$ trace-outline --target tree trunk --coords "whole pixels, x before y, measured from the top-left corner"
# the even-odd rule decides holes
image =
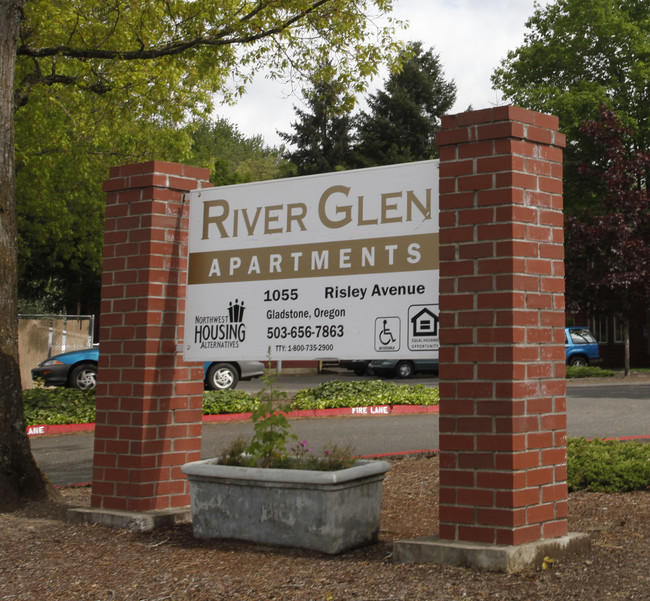
[[[629,377],[630,373],[630,323],[629,318],[625,317],[623,323],[624,347],[624,375]]]
[[[20,20],[25,0],[0,0],[0,510],[12,509],[27,499],[44,499],[57,494],[38,467],[32,455],[24,418],[18,354],[17,273],[17,234],[15,197],[13,120],[14,104],[14,72]]]

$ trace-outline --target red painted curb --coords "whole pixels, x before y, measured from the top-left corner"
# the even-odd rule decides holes
[[[85,431],[94,431],[95,427],[95,423],[85,423],[81,424],[34,425],[26,427],[28,436],[35,436],[46,435],[61,434]]]
[[[377,416],[425,413],[439,413],[439,406],[419,406],[397,405],[393,406],[383,405],[379,406],[325,409],[315,410],[300,410],[292,411],[287,414],[289,419],[310,418],[319,418],[341,416]],[[35,425],[26,427],[28,436],[35,436],[61,434],[84,431],[94,431],[95,427],[94,422],[84,424],[48,425]],[[203,415],[203,423],[246,421],[250,420],[252,413],[245,413],[210,415]]]
[[[431,406],[423,406],[401,405],[397,405],[392,407],[392,414],[405,414],[428,413],[439,413],[439,405]]]
[[[380,454],[362,455],[358,457],[364,459],[375,458],[398,457],[414,455],[434,455],[439,454],[440,450],[438,449],[420,449],[418,450],[406,451],[383,453]]]

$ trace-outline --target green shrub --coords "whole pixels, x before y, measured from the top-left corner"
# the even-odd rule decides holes
[[[615,440],[606,441],[598,439],[590,441],[583,438],[570,438],[567,444],[567,461],[568,473],[567,477],[569,492],[582,489],[595,492],[620,492],[650,489],[650,446],[637,441],[626,442]]]
[[[203,397],[203,415],[213,415],[252,412],[256,410],[258,403],[257,399],[253,395],[241,390],[229,390],[205,391]]]
[[[429,388],[422,385],[401,385],[380,380],[342,382],[337,380],[331,380],[312,388],[300,390],[294,397],[291,409],[319,409],[384,405],[435,405],[439,403],[439,392],[437,388]]]
[[[566,377],[571,379],[576,378],[599,377],[611,377],[615,375],[615,372],[611,370],[607,370],[596,366],[587,366],[579,367],[567,366],[566,371]]]
[[[77,389],[65,388],[57,388],[49,389],[41,387],[23,391],[23,403],[27,425],[54,424],[93,423],[95,419],[96,398],[95,391],[81,391]]]
[[[429,388],[422,385],[400,385],[379,380],[360,382],[351,382],[329,381],[315,387],[299,391],[291,404],[291,409],[317,409],[385,405],[434,405],[439,403],[439,392],[437,388]],[[23,398],[27,425],[44,424],[90,423],[95,421],[95,391],[86,392],[62,387],[52,388],[39,388],[24,391]],[[211,415],[254,412],[259,408],[259,402],[256,397],[242,390],[204,391],[203,415]]]

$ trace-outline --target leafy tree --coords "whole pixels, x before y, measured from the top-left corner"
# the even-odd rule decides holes
[[[149,159],[176,160],[188,155],[190,144],[189,133],[180,128],[130,113],[123,105],[109,97],[56,86],[33,89],[28,105],[18,110],[15,117],[16,139],[16,170],[18,225],[18,282],[21,307],[49,298],[48,312],[95,313],[98,308],[103,246],[103,222],[105,199],[101,184],[108,176],[108,168],[112,165]]]
[[[360,166],[382,165],[430,159],[438,156],[435,140],[435,135],[440,126],[440,119],[453,105],[456,95],[456,85],[444,79],[440,58],[432,50],[424,51],[420,43],[413,43],[400,55],[400,69],[391,74],[385,84],[385,89],[369,97],[370,113],[362,112],[358,119],[357,128],[356,160]]]
[[[280,133],[281,138],[296,148],[286,153],[286,157],[297,166],[297,175],[305,175],[330,172],[346,168],[350,160],[352,119],[346,111],[346,92],[339,82],[326,78],[316,82],[312,88],[306,92],[305,99],[309,112],[293,107],[299,120],[291,124],[295,133]]]
[[[266,146],[261,135],[248,138],[239,132],[236,126],[224,119],[218,119],[213,122],[201,119],[191,123],[188,127],[192,141],[192,146],[188,160],[192,164],[209,168],[211,172],[211,182],[216,185],[226,185],[266,180],[284,176],[291,168],[283,158],[283,150]]]
[[[48,100],[43,102],[33,94],[28,111],[19,111],[16,118],[17,140],[17,191],[19,254],[19,298],[21,307],[40,305],[47,299],[45,312],[96,313],[98,309],[103,246],[103,221],[105,197],[101,187],[111,165],[153,159],[180,161],[211,168],[211,181],[217,185],[272,178],[284,173],[280,150],[266,148],[261,137],[246,138],[226,121],[199,119],[181,128],[133,116],[120,110],[120,105],[108,104],[105,97],[80,92],[67,97],[55,97],[52,90],[48,90]],[[47,112],[42,118],[39,111]]]
[[[622,322],[625,345],[625,374],[630,375],[629,333],[630,315],[637,309],[647,307],[650,300],[650,197],[648,191],[648,178],[650,174],[650,154],[630,149],[632,133],[611,110],[601,106],[601,119],[587,122],[581,130],[602,152],[599,162],[582,165],[581,174],[587,179],[594,179],[603,186],[604,194],[597,207],[580,217],[568,217],[566,226],[567,307],[576,312],[583,310],[589,314],[600,313],[616,316]]]
[[[14,170],[14,111],[28,111],[36,97],[42,98],[41,110],[46,110],[48,94],[62,103],[67,92],[71,98],[82,92],[107,99],[105,106],[120,106],[121,110],[156,125],[183,123],[189,114],[204,114],[210,109],[213,94],[234,99],[257,69],[266,68],[276,77],[293,69],[308,74],[327,61],[336,64],[338,75],[352,93],[364,89],[364,78],[373,75],[379,62],[393,54],[396,45],[390,40],[397,22],[390,20],[384,27],[371,22],[365,10],[391,11],[393,0],[372,0],[361,3],[351,0],[290,0],[252,3],[235,0],[208,0],[151,2],[144,0],[85,0],[81,2],[56,2],[52,0],[0,0],[0,271],[2,275],[0,307],[0,502],[8,505],[27,498],[44,498],[48,487],[30,453],[22,410],[17,345],[17,225]]]
[[[650,103],[650,3],[639,0],[557,0],[551,4],[537,8],[527,23],[528,30],[522,46],[510,52],[492,76],[493,85],[516,104],[526,108],[559,116],[561,130],[568,135],[568,144],[565,155],[565,208],[572,214],[589,205],[597,191],[580,177],[578,170],[582,163],[594,160],[593,148],[580,130],[581,124],[590,119],[597,119],[599,106],[606,104],[618,114],[624,124],[635,132],[629,143],[643,150],[650,147],[650,122],[647,117]]]

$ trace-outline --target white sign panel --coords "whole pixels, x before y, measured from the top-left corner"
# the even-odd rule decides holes
[[[298,359],[432,358],[438,355],[438,160],[398,165],[198,190],[190,193],[189,258],[185,321],[184,355],[186,360],[244,359],[265,360],[269,353],[273,360]]]

